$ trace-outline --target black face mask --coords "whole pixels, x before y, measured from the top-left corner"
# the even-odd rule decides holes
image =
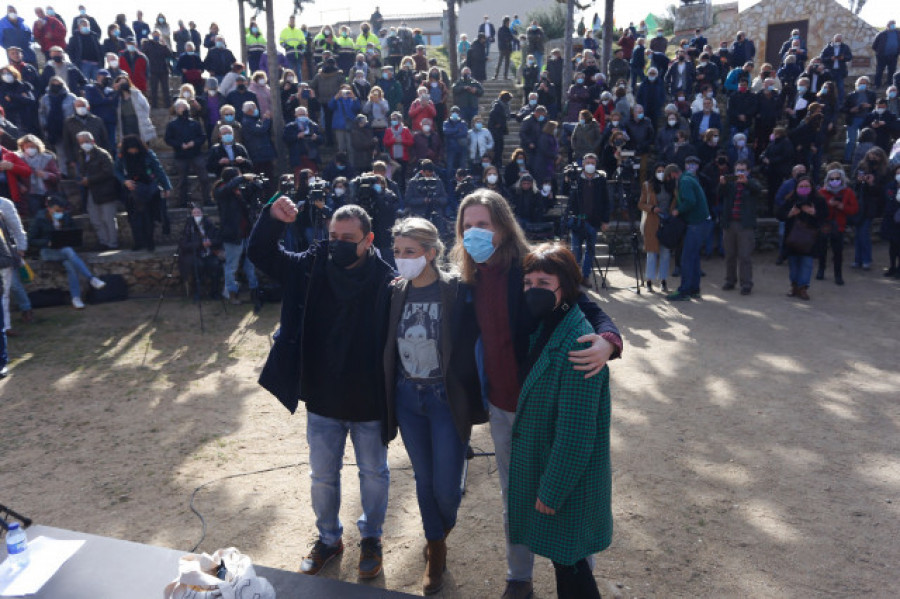
[[[246,85],[240,84],[241,85],[237,85],[237,90],[242,92],[246,91],[247,87]]]
[[[58,93],[62,91],[62,85],[58,84],[51,84],[49,87],[51,93]]]
[[[63,61],[63,57],[60,55],[55,55],[51,57],[51,60],[55,62],[60,63]]]
[[[356,252],[358,243],[340,240],[333,240],[329,242],[329,257],[335,265],[341,268],[347,268],[359,259],[359,257]]]
[[[524,297],[527,308],[533,317],[539,319],[544,318],[552,312],[556,306],[556,296],[554,291],[542,288],[533,287],[524,292]]]

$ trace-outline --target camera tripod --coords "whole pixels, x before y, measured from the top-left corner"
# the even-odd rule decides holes
[[[625,181],[620,177],[614,181],[615,189],[615,196],[619,201],[617,210],[628,222],[635,285],[627,288],[640,296],[644,285],[643,269],[641,264],[640,235],[636,222],[637,200],[632,191],[632,181]],[[600,275],[602,289],[609,289],[608,278],[608,273],[612,260],[619,257],[620,253],[617,249],[615,241],[620,231],[622,218],[618,218],[611,229],[603,233],[608,249],[605,267],[601,268],[599,259],[594,254],[594,268],[592,272],[596,286],[596,275]]]

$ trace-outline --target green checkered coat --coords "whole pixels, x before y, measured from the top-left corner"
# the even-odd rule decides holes
[[[588,347],[576,342],[577,337],[594,332],[577,305],[560,322],[525,381],[519,399],[516,418],[513,428],[508,500],[509,534],[511,543],[526,545],[535,553],[567,566],[610,545],[612,533],[611,476],[609,443],[610,413],[609,372],[607,367],[591,379],[584,379],[584,372],[574,371],[567,355],[569,351]],[[552,516],[544,515],[535,510],[536,498],[557,512]],[[538,337],[536,332],[530,340],[533,345]]]

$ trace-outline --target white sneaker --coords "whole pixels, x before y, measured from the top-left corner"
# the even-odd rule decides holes
[[[96,277],[92,277],[90,280],[90,284],[93,288],[98,290],[103,289],[106,285],[106,283],[100,279]]]
[[[85,305],[81,298],[77,297],[73,297],[72,300],[72,304],[74,308],[79,309],[84,309]]]

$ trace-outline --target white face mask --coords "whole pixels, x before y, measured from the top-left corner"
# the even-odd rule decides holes
[[[91,143],[82,143],[81,145],[80,143],[80,147],[84,152],[88,153],[93,149],[94,145]]]
[[[398,274],[403,278],[411,281],[418,277],[424,270],[427,265],[427,261],[424,255],[411,259],[395,258]]]
[[[193,218],[194,222],[198,225],[200,225],[202,222],[203,217],[201,216],[194,216]]]
[[[552,186],[549,184],[544,184],[542,187],[542,192],[545,196],[550,194],[552,190]]]
[[[668,119],[668,122],[669,126],[675,126],[677,123],[677,119],[673,119]]]
[[[334,195],[338,197],[340,197],[344,195],[346,190],[342,187],[336,187],[334,190]]]
[[[610,122],[612,123],[611,124],[614,128],[619,126],[619,121],[614,120]]]
[[[38,152],[37,148],[33,147],[29,147],[24,150],[26,155],[30,157],[32,157],[36,156]]]
[[[208,88],[207,93],[209,96],[213,96],[217,94],[217,90],[215,89],[209,89]]]
[[[596,165],[592,164],[593,163],[589,163],[584,165],[584,171],[589,174],[592,174],[596,172]]]
[[[182,98],[188,99],[192,97],[192,95],[189,91],[185,91],[183,92],[182,93]]]
[[[7,83],[12,83],[15,79],[13,75],[9,73],[4,73],[2,76],[2,80]]]
[[[112,59],[108,61],[108,66],[113,69],[119,68],[118,67],[120,62],[116,59]]]
[[[431,126],[429,125],[423,125],[422,128],[423,132],[427,134],[428,133],[431,131]]]
[[[86,107],[80,106],[82,107],[76,107],[75,110],[76,114],[80,116],[84,116],[88,113],[88,109]]]
[[[497,182],[498,178],[499,177],[495,174],[491,174],[487,175],[486,179],[489,184],[494,184]]]
[[[664,178],[664,172],[658,172],[654,174],[656,175],[655,176],[658,181],[663,182]]]

